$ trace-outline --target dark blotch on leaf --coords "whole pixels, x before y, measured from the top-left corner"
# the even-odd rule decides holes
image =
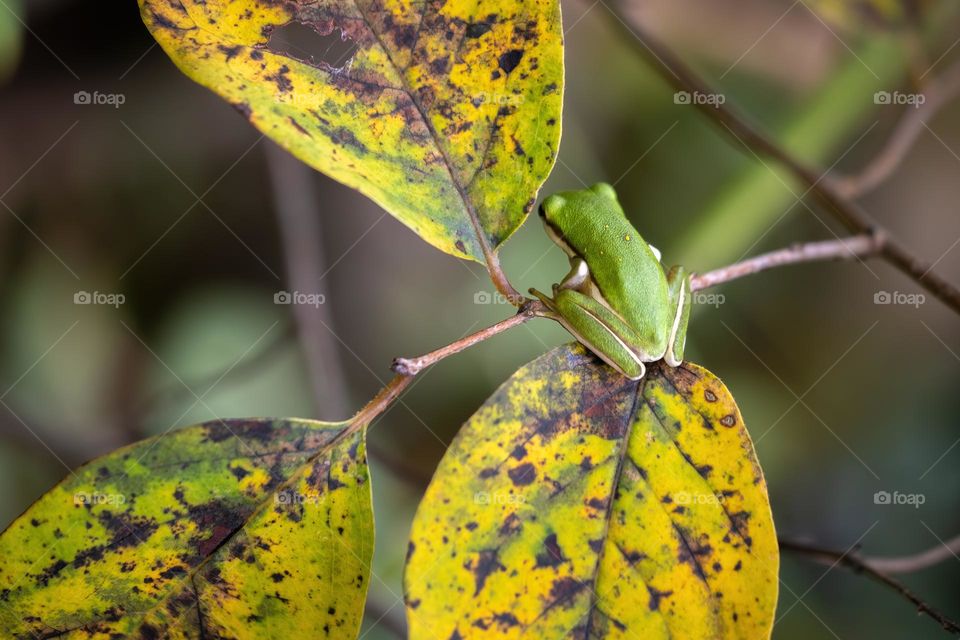
[[[505,567],[499,562],[497,550],[485,550],[480,552],[479,556],[472,568],[475,580],[476,587],[474,596],[478,595],[483,588],[487,579],[491,573],[497,570],[505,570]]]
[[[468,38],[478,38],[490,31],[493,25],[489,22],[476,22],[468,25],[465,31],[465,36]]]
[[[519,64],[524,54],[523,50],[519,49],[514,49],[501,55],[499,59],[499,67],[507,74],[511,73]]]
[[[551,533],[545,539],[543,545],[543,551],[536,556],[536,565],[538,568],[549,567],[555,567],[561,564],[567,560],[564,556],[555,533]]]
[[[508,470],[508,475],[515,486],[523,486],[531,484],[536,478],[536,471],[535,466],[531,463],[524,463],[512,469]]]
[[[571,577],[564,577],[553,582],[550,593],[554,600],[554,604],[560,604],[567,603],[588,586],[584,583]]]
[[[225,56],[226,61],[230,61],[234,57],[238,55],[242,50],[243,46],[239,45],[233,46],[229,46],[219,45],[218,48]]]
[[[651,585],[647,585],[649,596],[648,606],[651,611],[655,611],[659,610],[661,600],[673,594],[673,590],[664,591],[660,591]]]

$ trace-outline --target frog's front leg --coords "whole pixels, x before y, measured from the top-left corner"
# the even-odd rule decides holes
[[[569,260],[571,268],[567,275],[561,281],[561,282],[553,287],[554,294],[561,290],[567,289],[576,290],[586,293],[584,290],[588,285],[590,281],[590,272],[588,264],[584,259],[577,257],[573,257]]]
[[[553,300],[543,300],[556,314],[559,322],[582,343],[611,366],[630,379],[637,380],[645,375],[645,366],[641,356],[631,345],[637,344],[638,336],[619,316],[589,295],[570,289],[559,289]]]
[[[682,362],[692,302],[691,277],[682,266],[677,265],[671,268],[667,276],[671,307],[674,311],[667,347],[664,357],[665,362],[672,367],[677,367]]]

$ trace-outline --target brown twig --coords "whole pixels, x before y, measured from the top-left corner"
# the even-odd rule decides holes
[[[862,573],[887,586],[914,604],[919,612],[929,616],[940,624],[944,629],[953,634],[960,635],[960,626],[955,622],[926,603],[904,585],[884,572],[876,568],[875,563],[862,558],[853,551],[837,551],[782,538],[779,538],[780,550],[798,553],[808,556],[818,562],[829,565],[839,564],[858,573]]]
[[[882,253],[884,237],[873,234],[862,234],[857,236],[836,240],[800,244],[756,256],[738,263],[702,274],[695,274],[691,280],[691,290],[697,291],[773,268],[788,265],[816,261],[860,259]]]
[[[832,183],[839,195],[848,199],[858,198],[873,190],[883,182],[899,167],[918,138],[926,129],[926,122],[935,117],[938,112],[960,94],[960,62],[956,62],[939,77],[928,82],[922,94],[925,102],[915,108],[907,107],[884,146],[858,174],[832,177]]]
[[[829,176],[815,171],[798,161],[763,133],[726,101],[719,104],[715,101],[693,101],[694,105],[710,119],[720,124],[723,131],[754,152],[776,160],[807,186],[809,191],[819,200],[826,210],[854,233],[872,233],[885,237],[882,256],[960,314],[960,290],[932,271],[932,265],[914,256],[883,229],[858,205],[842,195]],[[678,90],[697,95],[714,95],[718,93],[670,50],[654,38],[640,25],[626,17],[616,4],[610,4],[609,9],[617,19],[617,24],[640,45],[637,49],[666,82]]]
[[[515,315],[494,325],[479,331],[453,343],[416,358],[396,358],[391,367],[394,372],[412,377],[425,368],[444,358],[462,351],[491,337],[526,322],[534,317],[541,315],[546,311],[542,304],[538,301],[527,301]]]
[[[896,574],[911,573],[928,568],[951,558],[957,559],[960,552],[960,534],[949,540],[929,549],[911,555],[894,557],[868,557],[862,559],[876,570]]]

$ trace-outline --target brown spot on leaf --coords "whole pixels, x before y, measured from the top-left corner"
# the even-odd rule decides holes
[[[545,539],[543,543],[543,550],[536,555],[536,567],[540,568],[547,567],[556,567],[568,560],[563,554],[563,552],[559,544],[555,533],[551,533]]]
[[[553,598],[553,604],[563,604],[567,603],[574,598],[582,591],[587,588],[586,584],[572,577],[566,577],[555,580],[552,585],[550,593]]]
[[[230,61],[234,57],[238,55],[243,49],[243,45],[229,46],[219,45],[218,48],[225,56],[226,61]]]
[[[480,552],[479,556],[474,564],[466,567],[473,572],[475,581],[475,591],[474,596],[478,595],[483,588],[489,575],[498,570],[502,571],[506,568],[499,562],[497,550],[485,550]]]
[[[661,600],[673,594],[673,590],[661,591],[648,584],[647,587],[649,595],[648,606],[651,611],[655,611],[659,610]]]
[[[536,467],[531,463],[525,463],[508,470],[508,475],[515,486],[525,486],[533,483],[536,478]]]
[[[511,73],[519,64],[524,54],[523,49],[515,49],[502,54],[499,58],[499,68],[507,74]]]

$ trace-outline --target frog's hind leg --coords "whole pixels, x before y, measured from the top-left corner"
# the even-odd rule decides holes
[[[628,345],[636,343],[636,336],[632,329],[615,313],[589,296],[576,291],[562,291],[553,302],[558,316],[557,320],[575,337],[605,362],[632,380],[639,380],[644,376],[646,370],[642,355]]]
[[[687,330],[692,302],[691,277],[682,266],[675,266],[667,273],[667,278],[671,301],[671,308],[675,308],[675,313],[671,326],[669,339],[664,357],[665,362],[670,366],[675,367],[680,365],[683,359]]]

